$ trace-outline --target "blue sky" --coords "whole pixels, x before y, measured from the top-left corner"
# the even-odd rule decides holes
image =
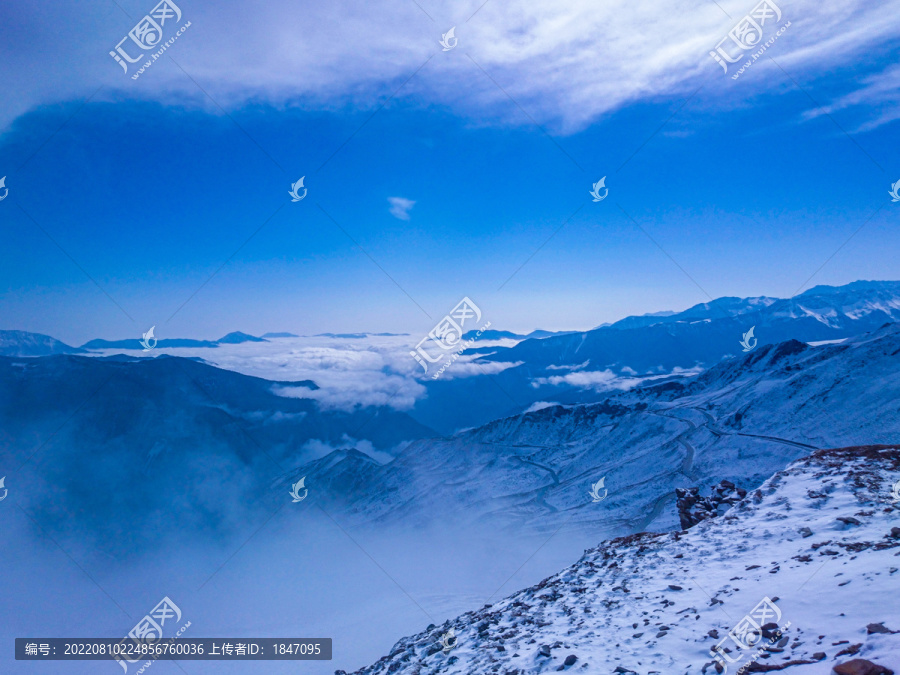
[[[858,6],[831,11],[806,2],[780,3],[789,27],[764,57],[735,82],[707,54],[753,3],[721,3],[731,18],[711,3],[688,3],[671,21],[679,40],[660,41],[670,27],[648,23],[641,10],[618,6],[606,35],[592,29],[586,3],[550,8],[492,2],[466,23],[467,7],[388,3],[396,12],[301,5],[300,18],[226,2],[215,7],[178,3],[191,26],[140,79],[130,80],[107,54],[153,3],[95,4],[78,14],[69,9],[4,7],[0,30],[8,51],[0,70],[18,95],[0,106],[0,170],[11,193],[1,203],[0,328],[40,331],[77,344],[94,337],[131,337],[156,324],[158,336],[217,337],[232,330],[310,333],[329,331],[425,332],[466,294],[495,326],[515,330],[588,328],[632,314],[689,306],[720,295],[792,295],[828,260],[808,285],[897,278],[898,217],[887,191],[900,177],[897,111],[899,21]],[[436,40],[456,21],[459,46],[444,53]],[[301,175],[309,191],[304,201],[292,203],[287,191]],[[587,191],[604,175],[610,196],[595,204]],[[391,214],[391,198],[414,201],[406,220]],[[53,41],[51,28],[79,28]],[[303,31],[288,30],[302,18]]]

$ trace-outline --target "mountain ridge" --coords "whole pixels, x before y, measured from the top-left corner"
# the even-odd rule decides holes
[[[678,524],[663,517],[665,501],[674,501],[675,488],[709,484],[725,477],[744,489],[811,450],[829,446],[857,444],[861,440],[900,442],[900,361],[900,324],[891,324],[877,331],[834,345],[811,347],[796,340],[767,346],[720,364],[697,376],[676,378],[613,394],[598,403],[552,406],[503,418],[451,436],[414,441],[385,466],[365,468],[365,478],[381,489],[346,498],[339,494],[321,494],[338,513],[343,511],[355,524],[405,522],[425,525],[437,514],[461,522],[489,522],[496,526],[553,531],[557,528],[596,528],[613,537],[651,526],[664,529]],[[604,477],[611,494],[605,505],[616,512],[600,523],[587,497],[589,486]],[[295,477],[308,473],[312,485],[318,480],[315,466],[298,467]],[[722,464],[729,466],[729,475],[721,475]]]

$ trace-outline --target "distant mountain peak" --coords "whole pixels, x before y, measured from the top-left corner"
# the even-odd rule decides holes
[[[73,354],[84,353],[82,349],[70,346],[50,336],[42,334],[16,330],[0,330],[0,355],[15,357],[29,357],[44,356],[56,354]]]
[[[248,342],[267,342],[266,339],[250,335],[239,331],[228,333],[228,334],[216,341],[220,344],[238,344]]]

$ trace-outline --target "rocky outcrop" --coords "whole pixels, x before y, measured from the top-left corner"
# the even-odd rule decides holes
[[[870,661],[863,659],[856,659],[836,666],[833,671],[837,675],[893,675],[894,671],[882,666],[874,664]]]
[[[716,517],[741,500],[746,496],[747,491],[727,480],[723,480],[713,488],[709,497],[700,497],[700,488],[696,487],[683,489],[676,488],[677,505],[678,513],[682,529],[685,530],[708,518]]]

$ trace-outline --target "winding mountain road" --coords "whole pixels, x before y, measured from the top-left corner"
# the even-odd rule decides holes
[[[718,438],[726,436],[740,436],[765,440],[807,450],[819,450],[814,446],[787,439],[772,436],[725,430],[718,427],[718,420],[706,410],[693,406],[687,406],[687,409],[696,411],[704,417],[705,422],[699,425],[691,420],[654,410],[646,410],[645,413],[675,420],[685,423],[690,427],[673,439],[682,445],[685,449],[686,453],[678,472],[694,482],[697,478],[693,471],[693,464],[696,454],[695,448],[684,438],[701,428],[705,428],[711,433]],[[675,498],[675,492],[669,492],[656,499],[650,513],[638,523],[636,531],[644,531],[662,512],[667,503]]]

